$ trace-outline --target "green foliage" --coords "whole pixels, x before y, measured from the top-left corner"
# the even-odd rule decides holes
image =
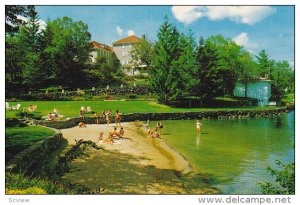
[[[145,66],[145,69],[149,71],[153,65],[154,52],[153,45],[150,41],[150,40],[143,36],[142,40],[139,42],[133,45],[133,47],[131,51],[132,62],[131,63],[136,67]]]
[[[92,86],[95,87],[99,87],[97,86],[103,87],[107,85],[117,85],[122,83],[123,82],[122,77],[123,79],[124,75],[120,69],[120,65],[119,61],[115,55],[115,54],[110,55],[112,56],[97,56],[96,61],[96,63],[90,66],[90,68],[84,70],[84,77],[86,80],[86,85],[90,87]]]
[[[20,119],[14,118],[6,118],[5,121],[5,126],[6,128],[11,127],[25,127],[28,125],[24,123],[19,120]]]
[[[89,43],[91,35],[88,31],[88,26],[81,21],[75,22],[70,18],[66,17],[62,17],[52,21],[48,21],[46,30],[44,32],[44,40],[43,38],[44,50],[42,56],[44,67],[48,68],[51,72],[48,77],[54,81],[53,83],[59,84],[59,85],[75,87],[84,81],[82,69],[86,68],[86,64],[89,62],[91,49]]]
[[[280,161],[276,161],[276,164],[281,168],[280,170],[276,170],[270,167],[268,167],[268,171],[274,178],[275,176],[275,183],[271,182],[268,182],[260,183],[260,185],[263,191],[263,194],[295,194],[295,163],[284,164]]]
[[[20,152],[29,147],[35,143],[55,133],[54,132],[54,131],[43,127],[35,126],[27,126],[23,127],[19,126],[16,126],[12,127],[6,127],[5,132],[5,153],[6,161],[10,159],[16,154]]]
[[[53,181],[48,179],[35,178],[31,178],[23,175],[24,174],[17,174],[9,172],[5,172],[5,186],[7,194],[18,194],[16,193],[11,193],[13,192],[8,190],[19,190],[31,189],[24,193],[23,194],[38,194],[32,189],[33,187],[38,188],[39,188],[46,191],[48,195],[49,194],[77,194],[78,192],[62,183]],[[28,192],[28,191],[32,191],[29,193]]]
[[[176,100],[183,95],[184,84],[183,82],[184,80],[180,70],[179,58],[183,52],[180,47],[180,42],[181,36],[179,32],[175,26],[166,20],[160,28],[157,34],[158,40],[154,46],[154,52],[153,69],[151,69],[150,85],[154,92],[158,93],[158,100],[163,103],[167,104],[171,101]]]
[[[272,92],[272,99],[276,100],[278,103],[288,91],[293,92],[294,92],[294,84],[295,86],[294,77],[294,70],[292,69],[287,61],[278,61],[280,62],[276,62],[273,68],[271,75],[272,82],[271,86]]]
[[[258,61],[258,75],[265,78],[270,78],[271,72],[272,72],[272,68],[274,65],[274,61],[270,60],[268,55],[266,51],[267,50],[263,50],[259,52],[258,56],[256,56],[256,57]]]
[[[26,112],[20,112],[16,113],[16,116],[20,118],[26,118],[24,119],[29,118],[40,120],[41,118],[42,120],[42,114],[39,112],[28,112],[24,111]]]

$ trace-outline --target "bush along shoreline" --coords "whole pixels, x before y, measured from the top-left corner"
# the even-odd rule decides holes
[[[170,120],[178,120],[201,119],[205,118],[212,119],[242,119],[262,117],[276,117],[280,115],[285,114],[294,108],[288,107],[283,108],[279,108],[270,110],[221,110],[213,111],[191,112],[187,112],[165,113],[130,113],[122,115],[122,122],[133,122],[137,120],[140,121],[144,121],[151,120],[149,121]],[[95,124],[95,119],[92,117],[85,117],[84,120],[77,118],[70,118],[65,120],[57,121],[35,120],[34,119],[30,120],[30,123],[58,129],[70,128],[78,125],[79,122],[83,122],[87,124]],[[106,122],[102,116],[99,121],[100,124],[105,124]],[[110,116],[111,123],[115,122],[114,116]]]

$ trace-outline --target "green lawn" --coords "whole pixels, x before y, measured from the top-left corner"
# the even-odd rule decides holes
[[[158,103],[153,101],[25,101],[21,102],[10,102],[10,107],[19,103],[23,106],[19,109],[21,110],[31,104],[34,105],[38,105],[38,108],[36,112],[42,114],[43,116],[47,116],[48,112],[53,110],[55,107],[59,112],[59,113],[68,117],[75,117],[79,116],[79,110],[81,106],[91,106],[92,110],[101,113],[105,109],[112,109],[114,114],[117,108],[122,114],[131,113],[144,113],[151,112],[149,113],[170,112],[189,112],[198,111],[221,110],[257,110],[276,109],[273,107],[255,107],[233,108],[174,108],[164,105]],[[11,117],[15,117],[17,111],[6,111],[6,118]]]
[[[16,154],[29,147],[35,143],[55,133],[54,132],[53,130],[38,126],[29,126],[27,127],[16,127],[6,128],[5,131],[5,155],[6,161],[10,159]]]
[[[295,95],[294,93],[289,93],[287,94],[283,97],[281,101],[285,103],[294,103]]]

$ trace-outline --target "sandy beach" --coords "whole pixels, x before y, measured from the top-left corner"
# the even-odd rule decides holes
[[[75,144],[75,140],[91,140],[95,142],[100,146],[105,150],[100,150],[88,149],[89,156],[75,160],[72,165],[76,167],[75,171],[66,174],[64,177],[72,182],[81,184],[101,194],[206,194],[215,194],[219,191],[209,184],[207,179],[191,166],[189,162],[180,154],[167,145],[163,140],[148,138],[144,132],[144,127],[136,127],[134,123],[122,123],[125,133],[124,137],[129,139],[125,139],[115,140],[115,144],[106,144],[98,143],[98,136],[100,132],[104,132],[104,138],[106,138],[109,132],[113,129],[115,124],[107,125],[88,124],[86,128],[75,127],[61,130],[63,135],[68,141],[69,145]]]

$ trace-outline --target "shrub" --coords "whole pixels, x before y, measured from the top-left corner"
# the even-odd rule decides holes
[[[138,96],[135,94],[129,94],[128,97],[130,99],[136,99]]]
[[[5,183],[6,193],[9,194],[41,194],[45,193],[52,194],[67,194],[65,193],[72,194],[77,193],[77,191],[71,189],[64,184],[59,182],[57,182],[47,179],[35,178],[31,178],[27,177],[22,174],[17,174],[9,172],[6,172],[5,177]]]
[[[72,97],[72,100],[75,101],[84,101],[86,99],[83,97]]]
[[[6,189],[5,193],[8,194],[47,194],[47,192],[43,189],[36,187],[29,187],[31,188],[27,188],[23,190],[15,189]]]
[[[28,126],[28,125],[22,122],[16,118],[8,118],[6,119],[5,120],[5,126],[8,127],[24,127]]]
[[[42,115],[39,111],[39,113],[35,112],[19,112],[15,115],[18,117],[23,118],[30,118],[38,120],[41,120],[42,119]]]

